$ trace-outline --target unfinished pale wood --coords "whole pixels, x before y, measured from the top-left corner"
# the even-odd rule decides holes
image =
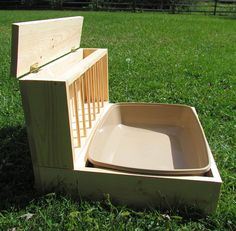
[[[85,114],[84,95],[84,78],[83,76],[80,80],[79,78],[80,92],[81,105],[82,111],[82,117],[83,131],[83,135],[85,136],[87,135],[86,130],[86,121]]]
[[[88,123],[88,121],[86,121],[87,127],[86,132],[87,130],[87,134],[86,138],[82,133],[81,138],[81,147],[75,146],[73,146],[74,156],[73,155],[74,165],[74,169],[77,165],[78,166],[79,161],[83,159],[84,161],[85,157],[83,154],[83,150],[87,150],[87,146],[90,142],[91,136],[93,136],[94,132],[96,129],[98,122],[102,117],[104,112],[107,108],[109,104],[108,102],[105,102],[103,107],[99,114],[97,114],[96,119],[91,121],[92,124],[91,128],[89,128]],[[71,136],[73,141],[72,144],[76,144],[77,142],[77,137],[75,132],[73,132]],[[75,119],[71,116],[70,115],[71,122],[70,126],[75,129]],[[82,129],[82,115],[80,115],[81,132],[83,132]],[[85,109],[87,109],[87,102],[85,105]],[[83,162],[83,160],[81,164],[85,163]],[[80,112],[81,114],[81,109]]]
[[[76,17],[72,17],[56,19],[43,20],[30,22],[14,23],[12,26],[12,61],[11,74],[17,77],[21,76],[29,72],[32,65],[41,66],[62,56],[68,53],[72,50],[80,47],[81,32],[82,32],[83,17],[77,16]]]
[[[97,60],[99,60],[104,57],[107,53],[107,49],[98,49],[83,59],[83,50],[82,48],[73,53],[71,53],[43,67],[41,67],[38,73],[31,73],[21,78],[22,80],[49,81],[56,81],[67,82],[68,85],[70,85],[77,79],[81,76],[96,63]],[[72,62],[73,58],[74,57],[76,61]],[[107,98],[106,101],[108,101]],[[60,60],[62,59],[63,61]]]
[[[60,82],[65,85],[66,92],[67,114],[70,114],[69,119],[69,128],[72,141],[73,139],[74,130],[76,133],[78,147],[80,148],[81,144],[81,137],[80,122],[83,126],[83,134],[86,138],[86,116],[88,116],[89,123],[88,127],[92,129],[91,113],[90,106],[87,102],[87,94],[91,92],[91,86],[85,85],[91,81],[84,78],[81,83],[79,94],[77,92],[75,81],[79,80],[80,81],[86,71],[92,67],[100,59],[107,53],[106,49],[89,48],[74,50],[79,47],[80,35],[82,27],[83,17],[70,17],[72,18],[67,18],[20,23],[15,23],[12,28],[13,33],[12,64],[12,70],[17,76],[27,73],[33,65],[35,67],[40,67],[35,73],[31,73],[21,78],[21,81],[35,81],[39,82],[44,81],[52,83],[52,81]],[[41,67],[41,66],[69,52],[69,54],[45,66]],[[94,92],[94,111],[96,116],[96,111],[97,99]],[[35,164],[45,165],[42,162],[37,160]],[[27,84],[22,82],[22,88],[27,88]],[[32,51],[32,40],[36,45]],[[96,84],[97,79],[93,76],[94,80],[92,84]],[[52,114],[55,113],[54,107],[52,107]],[[74,158],[73,149],[72,150],[72,159]],[[71,126],[74,122],[75,128]],[[25,59],[20,58],[23,55]],[[44,122],[40,121],[39,125]],[[87,107],[85,109],[85,102]],[[31,40],[29,42],[29,36]]]
[[[70,87],[69,85],[69,94],[68,92],[69,98],[68,103],[70,106],[71,114],[72,112],[73,116],[75,116],[75,112],[74,101],[73,86],[72,84]]]
[[[93,112],[94,120],[96,120],[97,109],[98,105],[96,92],[93,92],[96,83],[97,79],[96,73],[94,67],[97,60],[101,60],[104,55],[106,54],[106,50],[100,50],[96,53],[97,49],[93,49],[88,56],[83,59],[80,55],[84,53],[83,49],[79,49],[79,50],[72,54],[68,54],[68,59],[66,56],[47,65],[41,68],[38,73],[32,73],[20,79],[26,81],[30,80],[35,81],[58,81],[66,83],[69,86],[68,89],[71,89],[70,87],[74,82],[70,84],[67,80],[68,72],[70,73],[72,69],[73,74],[74,72],[73,67],[77,65],[74,63],[72,57],[83,67],[79,69],[82,70],[77,76],[74,80],[76,81],[83,77],[83,76],[88,75],[88,86],[86,86],[86,80],[84,80],[83,89],[79,93],[81,98],[81,92],[83,92],[83,100],[76,100],[80,97],[76,96],[71,96],[71,92],[69,95],[68,105],[72,105],[70,109],[68,109],[72,111],[72,117],[74,117],[76,126],[73,130],[72,126],[72,135],[74,130],[77,134],[77,147],[81,147],[81,141],[80,122],[82,123],[83,131],[83,135],[86,136],[86,128],[85,109],[81,107],[82,113],[81,115],[75,111],[80,111],[78,104],[84,104],[87,97],[88,88],[90,90],[91,96],[90,96],[93,106]],[[91,112],[90,105],[91,104],[87,105],[88,116],[89,124],[90,129],[92,125],[91,120]],[[65,65],[60,61],[62,58],[65,63]],[[91,58],[90,55],[94,55],[95,52],[95,56]],[[83,65],[90,68],[84,68]],[[75,109],[75,105],[77,105],[77,110]],[[56,77],[54,73],[58,74]],[[72,104],[70,102],[72,100]],[[73,91],[69,90],[67,91]],[[70,120],[73,121],[73,119]]]
[[[96,103],[97,105],[97,100],[96,85],[96,81],[95,74],[96,74],[95,70],[95,66],[93,66],[92,69],[92,87],[93,91],[94,103],[94,114],[96,117],[97,110],[96,110],[97,108]]]
[[[91,108],[90,102],[91,98],[90,100],[91,95],[90,94],[91,88],[89,78],[90,77],[89,74],[89,70],[85,73],[86,87],[87,97],[88,111],[89,127],[90,128],[92,127],[91,116],[91,111],[90,107]]]
[[[66,84],[62,82],[27,81],[20,80],[20,87],[26,123],[33,165],[42,166],[64,168],[73,168],[73,154],[69,122],[69,113],[68,111],[69,107],[67,103],[67,93]]]
[[[80,195],[80,197],[95,200],[103,199],[106,194],[109,194],[113,203],[139,208],[148,207],[160,207],[170,209],[174,206],[182,205],[193,206],[207,214],[211,213],[215,210],[219,196],[220,188],[222,182],[213,158],[212,154],[210,154],[212,161],[211,172],[210,176],[171,176],[145,175],[129,173],[118,171],[102,169],[84,166],[76,170],[66,170],[54,168],[39,168],[40,175],[43,180],[42,184],[36,186],[41,191],[47,190],[56,186],[58,190],[65,190],[65,188],[74,196]]]
[[[74,103],[75,117],[76,127],[77,137],[78,147],[81,147],[81,141],[80,128],[79,117],[78,110],[79,112],[78,104],[78,100],[77,102],[78,97],[77,92],[76,82],[74,82],[73,85],[74,101]]]
[[[96,75],[97,89],[97,97],[98,111],[99,114],[100,110],[100,100],[101,102],[100,97],[100,93],[101,95],[100,90],[100,70],[98,68],[98,63],[97,61],[95,65]]]
[[[104,55],[102,59],[103,63],[103,74],[104,76],[103,75],[104,81],[104,100],[107,101],[108,101],[109,97],[108,84],[108,55],[106,55],[108,54]]]
[[[104,76],[103,71],[102,58],[99,62],[100,77],[100,85],[101,89],[100,87],[101,97],[101,104],[103,108],[104,105],[104,83],[105,85],[103,78],[103,74]]]
[[[111,105],[107,103],[109,99],[108,86],[108,58],[106,49],[87,48],[89,49],[80,49],[40,68],[39,72],[30,74],[20,79],[20,84],[26,120],[34,171],[36,179],[35,183],[39,190],[47,191],[54,188],[65,190],[69,193],[92,199],[101,199],[108,192],[114,202],[137,207],[152,206],[160,206],[167,207],[176,206],[176,203],[182,203],[192,206],[196,205],[200,209],[207,213],[212,212],[216,207],[220,189],[221,180],[212,155],[211,170],[204,176],[165,176],[138,174],[92,167],[88,162],[88,147],[100,121],[108,110]],[[19,49],[19,28],[15,25],[12,32],[17,36],[13,41],[13,53]],[[32,65],[42,65],[31,58],[32,63],[27,64],[27,72]],[[18,67],[17,59],[12,59],[13,66]],[[63,23],[67,31],[72,28]],[[46,57],[42,56],[40,61],[44,61]],[[85,130],[82,137],[81,129]],[[53,52],[49,49],[50,57]],[[17,67],[13,72],[18,73]],[[73,51],[76,47],[70,47]],[[59,48],[60,52],[64,49]]]
[[[38,72],[36,73],[31,73],[20,78],[23,80],[33,80],[38,81],[36,80],[47,81],[58,81],[65,82],[64,75],[66,72],[75,66],[82,60],[83,60],[83,48],[81,48],[74,52],[64,56],[40,68]]]
[[[77,133],[76,140],[72,142],[75,143],[74,147],[81,148],[81,139],[87,137],[87,129],[92,128],[92,122],[91,101],[92,101],[94,120],[95,121],[97,116],[101,111],[104,105],[100,105],[101,97],[100,98],[101,92],[101,88],[100,84],[105,84],[101,82],[102,77],[101,70],[98,65],[101,59],[97,62],[82,75],[77,78],[72,85],[74,86],[78,85],[78,89],[75,91],[77,92],[75,96],[71,95],[71,92],[69,97],[69,101],[72,101],[70,110],[71,116],[71,129],[73,130],[72,135],[74,138],[74,131],[78,132]],[[81,135],[80,124],[82,124],[83,135]],[[69,90],[71,87],[69,84]],[[75,105],[81,105],[79,106],[73,106]],[[74,114],[76,110],[76,115]],[[80,144],[77,146],[76,144]],[[92,83],[91,80],[89,80],[92,79]]]
[[[91,68],[92,73],[91,78],[91,84],[92,94],[93,100],[92,98],[93,104],[93,118],[95,121],[96,117],[96,111],[95,96],[95,82],[94,78],[95,80],[94,75],[94,67]]]
[[[94,66],[95,72],[95,77],[94,75],[95,79],[95,83],[96,95],[97,109],[97,113],[100,113],[100,106],[99,93],[100,95],[99,88],[99,72],[97,68],[97,61]]]

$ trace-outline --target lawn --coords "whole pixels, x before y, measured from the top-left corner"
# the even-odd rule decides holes
[[[51,11],[0,11],[0,140],[0,230],[57,230],[236,230],[236,131],[236,21],[232,19],[195,15],[176,15],[152,13],[122,13]],[[89,202],[72,199],[65,195],[60,195],[53,192],[43,195],[35,191],[33,187],[33,173],[22,108],[18,82],[15,78],[9,76],[11,36],[11,22],[70,16],[81,15],[85,17],[81,47],[105,47],[109,49],[109,89],[111,102],[130,102],[134,101],[187,104],[195,107],[198,113],[223,180],[223,184],[218,207],[215,213],[207,217],[199,217],[196,212],[188,213],[182,210],[175,209],[167,211],[163,211],[152,209],[138,211],[125,207],[114,206],[109,198],[105,198],[103,202]]]

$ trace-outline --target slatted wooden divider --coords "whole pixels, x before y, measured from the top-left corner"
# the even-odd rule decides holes
[[[69,87],[70,107],[70,112],[72,124],[71,124],[73,139],[73,148],[80,148],[82,144],[82,138],[86,138],[88,135],[88,131],[90,131],[97,117],[101,112],[105,104],[108,100],[108,87],[107,64],[107,54],[102,57],[89,68],[81,75],[71,83]]]

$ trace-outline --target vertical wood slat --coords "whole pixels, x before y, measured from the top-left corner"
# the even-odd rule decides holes
[[[94,93],[95,107],[95,115],[97,112],[97,91],[96,76],[96,68],[94,64],[93,69],[93,85]]]
[[[69,91],[70,99],[69,103],[70,101],[70,107],[71,113],[73,116],[74,117],[75,117],[75,113],[74,100],[73,88],[73,84],[69,86]]]
[[[93,115],[95,121],[96,118],[96,112],[95,97],[95,83],[94,72],[95,74],[94,65],[92,68],[92,77],[91,75],[92,82],[91,86],[93,94]]]
[[[99,60],[99,69],[101,74],[100,75],[100,93],[101,95],[100,94],[101,98],[101,105],[103,108],[104,104],[104,88],[103,73],[103,69],[102,60],[103,59]]]
[[[89,69],[85,74],[86,87],[87,97],[87,106],[88,112],[89,128],[93,127],[92,126],[91,117],[90,102],[91,101],[90,96],[91,98],[90,93],[91,88],[90,87],[89,76],[90,78],[89,74],[89,72],[90,74]]]
[[[94,66],[95,70],[95,81],[96,85],[95,86],[96,90],[96,94],[97,108],[97,112],[100,113],[100,101],[99,97],[100,99],[99,92],[99,71],[97,65],[97,61]]]
[[[108,63],[107,56],[106,54],[102,59],[103,59],[103,71],[104,87],[104,100],[107,101],[108,99],[108,71],[107,67]]]
[[[86,138],[87,133],[86,128],[86,123],[85,112],[84,97],[84,76],[82,76],[79,80],[80,91],[81,103],[82,115],[82,119],[83,129],[84,135]]]
[[[104,60],[105,58],[105,65],[104,63],[105,69],[105,75],[106,89],[106,100],[110,99],[109,98],[109,94],[108,83],[108,55],[105,55]]]
[[[69,91],[70,89],[71,111],[71,115],[75,118],[77,134],[78,147],[81,147],[82,143],[81,142],[81,130],[83,130],[82,136],[87,137],[87,128],[92,128],[92,120],[96,120],[96,116],[104,106],[104,102],[108,99],[108,89],[107,84],[108,86],[107,75],[107,56],[105,55],[85,71],[83,75],[78,76],[78,77],[70,86]]]
[[[79,116],[78,111],[79,108],[78,107],[78,99],[77,101],[78,97],[77,92],[76,82],[74,82],[73,85],[74,102],[75,114],[76,123],[77,137],[78,147],[80,147],[81,146],[80,133]]]

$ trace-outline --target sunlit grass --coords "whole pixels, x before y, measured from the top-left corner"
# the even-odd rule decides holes
[[[72,230],[76,228],[86,230],[98,229],[121,230],[127,229],[134,230],[167,230],[201,230],[210,229],[221,230],[226,229],[235,230],[236,204],[235,198],[236,166],[236,132],[236,21],[222,18],[193,15],[177,15],[146,13],[125,13],[42,11],[0,11],[0,105],[0,209],[0,231],[15,228],[25,230]],[[81,47],[105,47],[109,49],[109,86],[111,102],[129,102],[134,101],[187,104],[195,107],[198,113],[206,134],[224,182],[218,208],[214,214],[206,218],[198,219],[185,217],[181,211],[150,211],[138,212],[125,208],[115,207],[107,201],[100,203],[91,203],[84,202],[80,204],[68,197],[51,195],[47,196],[39,195],[33,188],[33,177],[32,168],[26,135],[18,81],[9,75],[10,62],[11,22],[61,17],[72,15],[81,15],[85,16]],[[34,214],[28,220],[19,216],[26,213]]]

